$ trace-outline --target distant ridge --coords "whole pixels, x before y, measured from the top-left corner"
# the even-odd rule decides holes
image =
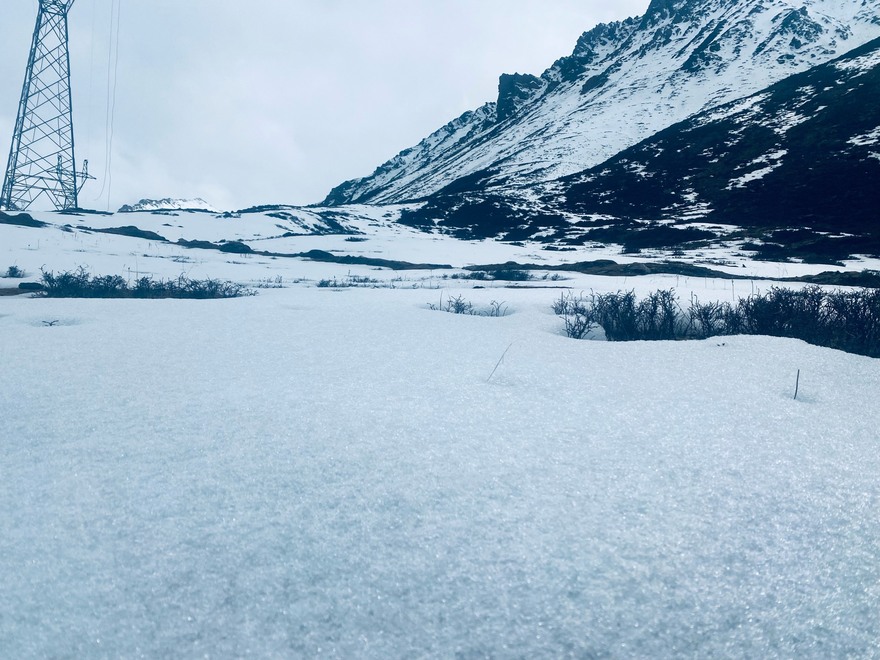
[[[170,211],[197,212],[217,213],[221,212],[202,198],[183,199],[165,198],[160,200],[142,199],[137,203],[132,205],[123,205],[118,211],[118,213],[153,212]]]

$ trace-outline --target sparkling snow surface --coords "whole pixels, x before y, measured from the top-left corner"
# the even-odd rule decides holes
[[[0,656],[5,658],[268,657],[412,658],[878,657],[880,647],[880,362],[788,340],[739,337],[697,342],[613,344],[565,339],[549,307],[561,287],[608,290],[678,286],[680,296],[729,298],[769,284],[663,277],[631,279],[575,276],[511,290],[442,280],[440,272],[408,273],[196,250],[125,237],[0,225],[0,268],[17,261],[26,271],[87,265],[96,274],[124,273],[125,263],[168,277],[180,272],[254,282],[282,275],[286,287],[230,301],[88,301],[0,297]],[[476,254],[484,263],[538,248],[469,243],[376,227],[363,244],[339,236],[288,238],[329,249],[374,249],[388,258],[439,257],[460,266]],[[503,299],[511,312],[503,318],[456,316],[427,308],[459,293],[479,306]],[[352,272],[398,288],[316,288],[314,280]],[[267,218],[228,220],[242,235],[260,233]],[[127,215],[143,229],[167,216]],[[799,399],[793,400],[797,370],[802,371]]]
[[[295,289],[226,302],[174,302],[5,300],[1,303],[0,474],[0,645],[7,657],[485,657],[844,657],[874,657],[880,637],[880,453],[878,446],[880,363],[783,339],[731,338],[696,343],[618,344],[568,341],[544,305],[517,305],[505,319],[463,317],[426,310],[426,291]],[[800,401],[791,400],[797,368],[803,369]],[[514,344],[490,383],[487,376],[510,343]]]

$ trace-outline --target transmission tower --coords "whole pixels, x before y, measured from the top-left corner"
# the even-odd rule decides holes
[[[0,208],[8,210],[25,210],[41,197],[45,197],[58,211],[78,208],[78,193],[85,180],[89,178],[86,160],[82,172],[76,173],[68,40],[68,13],[76,0],[39,0],[39,9],[19,106],[0,202]]]

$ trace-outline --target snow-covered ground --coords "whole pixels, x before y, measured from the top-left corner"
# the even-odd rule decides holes
[[[790,340],[740,337],[694,342],[616,344],[566,339],[550,308],[560,286],[603,289],[677,287],[681,295],[732,297],[769,283],[666,277],[628,279],[578,276],[512,289],[442,279],[442,271],[395,272],[293,259],[228,254],[118,236],[0,226],[0,267],[61,270],[82,265],[97,274],[187,275],[285,284],[252,297],[221,301],[55,300],[0,296],[0,655],[11,658],[260,657],[410,658],[415,657],[733,657],[874,658],[880,654],[880,362]],[[390,258],[464,265],[526,258],[534,246],[479,245],[374,226],[365,243],[343,237],[287,237],[284,249],[373,249]],[[510,312],[502,318],[456,316],[427,308],[459,293],[480,306],[503,300]],[[316,280],[350,274],[377,279],[383,288],[317,288]],[[158,220],[188,227],[186,215]],[[248,232],[271,236],[268,225]]]
[[[349,272],[389,283],[403,279],[410,286],[438,286],[437,279],[453,271],[396,271],[354,266],[341,267],[289,258],[224,253],[209,249],[191,249],[176,244],[178,240],[212,242],[241,241],[259,253],[296,254],[318,249],[338,255],[401,261],[417,264],[446,264],[458,269],[468,266],[511,262],[552,266],[603,259],[625,263],[668,260],[696,263],[718,271],[754,278],[783,278],[817,274],[824,271],[880,269],[880,259],[862,258],[842,266],[755,261],[741,251],[736,243],[722,243],[677,257],[670,251],[646,250],[639,254],[621,254],[621,246],[592,245],[558,251],[538,242],[514,244],[490,240],[462,241],[445,235],[425,233],[396,223],[402,207],[353,206],[329,209],[287,207],[279,212],[246,213],[234,218],[205,213],[155,213],[141,212],[110,215],[81,215],[35,214],[49,227],[39,229],[0,224],[0,275],[12,264],[38,278],[41,268],[55,272],[83,267],[94,274],[151,275],[159,277],[224,278],[248,284],[279,277],[287,281],[345,276]],[[636,281],[581,277],[569,274],[564,286],[615,290],[636,285]],[[84,231],[77,227],[103,229],[132,226],[168,239],[164,242]],[[333,220],[353,234],[322,233],[326,228],[322,213],[329,213]],[[701,282],[682,284],[682,278],[672,278],[685,295],[687,286],[703,287]],[[750,285],[738,282],[733,288],[743,293],[752,291]],[[693,222],[694,227],[714,227],[724,234],[725,228]],[[717,281],[712,285],[731,287],[730,282]],[[771,284],[766,282],[755,286],[766,288]],[[643,279],[648,288],[653,284]]]

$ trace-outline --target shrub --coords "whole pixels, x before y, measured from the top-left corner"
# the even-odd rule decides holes
[[[731,315],[732,309],[719,302],[701,303],[697,298],[693,298],[688,313],[691,331],[694,337],[703,339],[724,334],[737,334],[741,332],[742,323],[738,315],[733,319]]]
[[[344,288],[367,287],[378,287],[381,283],[379,280],[363,276],[350,275],[340,281],[336,278],[328,279],[322,279],[317,283],[317,287],[322,288]]]
[[[564,319],[566,336],[577,339],[583,339],[591,329],[597,327],[595,309],[595,293],[589,301],[585,300],[583,295],[576,297],[570,293],[560,295],[560,299],[553,304],[553,311]]]
[[[18,267],[14,265],[8,268],[4,276],[4,277],[9,278],[20,279],[26,276],[23,270]]]
[[[873,357],[880,357],[880,290],[872,289],[827,292],[816,285],[799,290],[775,288],[766,293],[741,299],[734,305],[719,302],[701,303],[694,296],[687,310],[682,310],[673,290],[660,290],[637,302],[634,291],[576,297],[570,293],[562,296],[553,305],[553,311],[563,319],[567,336],[581,340],[593,326],[602,326],[609,341],[703,339],[714,336],[744,334],[797,338],[809,343]]]
[[[512,281],[514,282],[529,281],[533,279],[532,274],[527,271],[518,269],[503,269],[492,272],[493,279],[499,281]]]
[[[464,314],[471,315],[475,314],[474,307],[472,303],[464,299],[463,296],[460,295],[454,298],[450,297],[447,302],[445,309],[445,311],[455,314]]]
[[[284,280],[282,275],[278,275],[273,278],[269,277],[261,279],[255,284],[256,288],[265,289],[279,289],[284,288]]]
[[[449,279],[454,279],[484,281],[512,281],[516,282],[523,281],[529,281],[534,279],[533,275],[525,270],[513,268],[503,268],[494,270],[474,270],[463,273],[455,273],[449,276]]]
[[[506,303],[493,300],[491,301],[488,309],[483,312],[483,315],[490,317],[501,317],[506,316],[507,312],[507,307]]]
[[[429,309],[434,310],[439,310],[454,314],[491,317],[501,317],[506,316],[508,312],[508,308],[505,302],[491,301],[488,307],[482,310],[475,307],[474,304],[460,296],[448,298],[445,304],[441,302],[440,306],[432,304],[428,305]]]
[[[638,303],[635,316],[636,322],[636,332],[642,337],[649,340],[668,340],[675,339],[681,330],[680,310],[674,290],[657,290]]]
[[[61,298],[124,298],[147,299],[175,298],[180,299],[219,299],[255,295],[255,292],[239,284],[212,279],[194,280],[181,276],[175,280],[155,280],[150,277],[139,277],[132,286],[120,275],[92,276],[82,267],[74,271],[63,272],[57,275],[51,272],[42,271],[42,289],[39,295],[46,297]]]

